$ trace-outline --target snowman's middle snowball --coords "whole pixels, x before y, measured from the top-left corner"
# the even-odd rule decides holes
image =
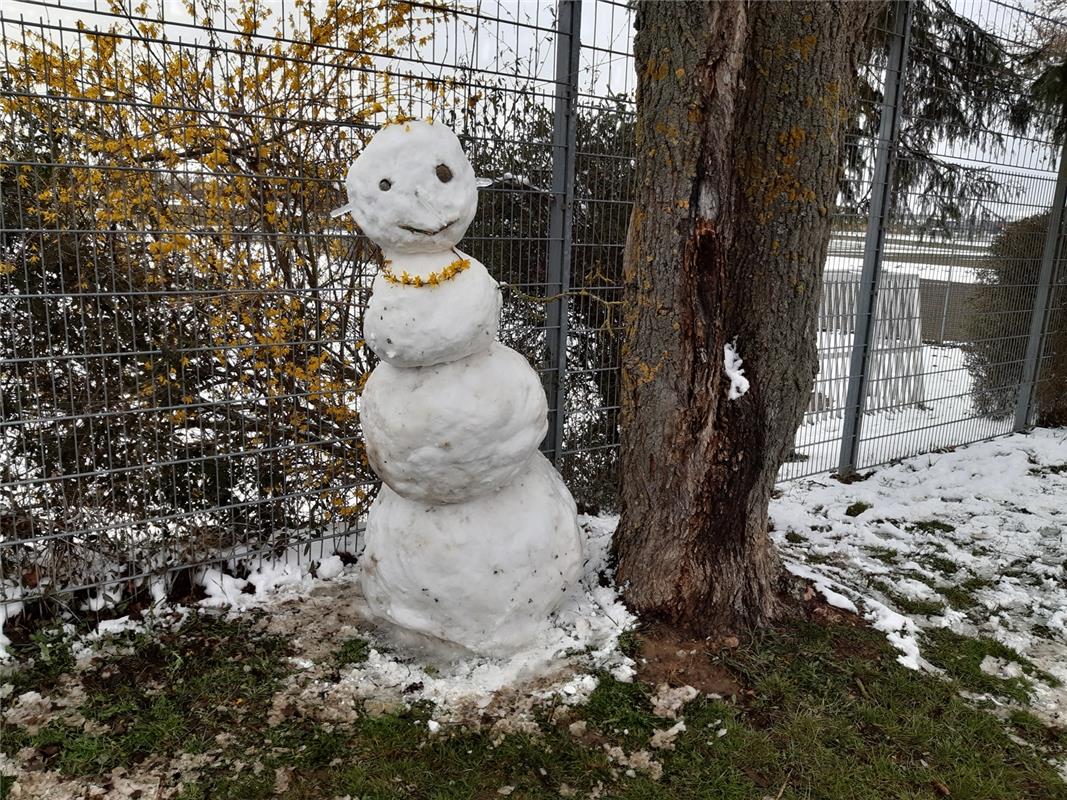
[[[470,266],[467,270],[440,285],[419,287],[392,284],[382,273],[377,276],[364,318],[364,336],[368,345],[381,360],[397,367],[418,367],[450,362],[488,349],[497,336],[501,302],[499,286],[481,263],[458,251],[445,254],[412,255],[405,258],[397,268],[422,277],[432,271],[442,270],[458,258],[467,260]]]
[[[392,490],[406,498],[428,503],[457,503],[506,486],[524,469],[547,431],[547,402],[540,380],[523,356],[496,341],[484,352],[446,364],[404,369],[381,363],[372,373],[362,392],[361,416],[368,459],[373,469]]]

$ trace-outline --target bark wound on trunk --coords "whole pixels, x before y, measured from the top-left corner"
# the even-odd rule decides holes
[[[625,337],[622,349],[622,519],[615,539],[619,578],[629,604],[647,620],[666,621],[701,634],[767,622],[779,612],[779,567],[768,534],[767,507],[778,468],[790,450],[818,368],[814,326],[839,162],[847,91],[855,79],[858,47],[875,6],[846,0],[807,3],[647,2],[638,5],[635,51],[638,71],[637,186],[625,261]],[[752,388],[740,400],[728,401],[722,348],[734,338]]]

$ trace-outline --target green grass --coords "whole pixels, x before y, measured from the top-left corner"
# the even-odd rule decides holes
[[[873,558],[877,559],[888,566],[892,566],[897,563],[899,556],[897,551],[891,548],[877,546],[866,548],[866,552]]]
[[[988,579],[980,577],[971,577],[957,584],[940,587],[937,590],[953,609],[960,611],[966,611],[978,605],[978,599],[975,593],[978,589],[990,587],[994,583]]]
[[[819,565],[832,563],[840,557],[833,553],[820,553],[809,551],[805,555],[805,559],[807,563]]]
[[[1036,476],[1041,477],[1053,474],[1067,474],[1067,463],[1063,464],[1051,465],[1035,468],[1029,470],[1030,474]]]
[[[967,637],[945,629],[930,629],[925,632],[923,654],[932,664],[944,670],[966,690],[1010,699],[1023,704],[1029,701],[1033,685],[1031,678],[1039,678],[1054,685],[1058,683],[1054,677],[1037,669],[1034,664],[1013,649],[988,637]],[[1027,677],[1002,678],[982,671],[980,665],[987,656],[1018,664]]]
[[[936,599],[928,599],[910,598],[894,593],[889,596],[897,609],[911,616],[932,616],[940,614],[944,611],[944,604]]]
[[[936,520],[926,520],[914,522],[909,524],[908,529],[914,531],[919,531],[928,533],[943,532],[948,533],[956,530],[954,525]]]
[[[287,668],[285,643],[256,633],[251,625],[195,618],[181,632],[158,641],[136,639],[133,653],[96,666],[83,677],[89,695],[81,713],[108,730],[97,737],[55,722],[32,736],[19,728],[5,730],[4,750],[30,745],[47,754],[49,767],[73,776],[100,777],[119,764],[129,767],[144,758],[219,747],[216,733],[232,734],[217,762],[180,790],[179,800],[251,800],[274,797],[276,769],[292,772],[282,800],[320,800],[333,797],[433,799],[496,798],[502,786],[513,786],[512,798],[557,798],[564,783],[582,798],[599,789],[601,797],[622,800],[684,799],[837,798],[935,799],[943,786],[955,797],[994,800],[1067,798],[1067,789],[1046,759],[1067,754],[1064,735],[1022,710],[1003,721],[959,697],[987,679],[1000,695],[1022,699],[1025,684],[1005,685],[975,669],[986,654],[1012,658],[1036,675],[1032,665],[998,643],[931,632],[926,655],[948,671],[948,680],[904,669],[880,633],[854,626],[801,623],[761,633],[755,641],[713,657],[745,688],[735,701],[699,698],[684,709],[687,730],[675,740],[675,749],[651,751],[664,768],[660,781],[638,770],[632,778],[609,760],[603,745],[620,746],[628,753],[647,748],[650,734],[673,724],[651,714],[649,685],[619,682],[604,674],[587,704],[552,722],[549,707],[542,710],[540,737],[447,727],[432,736],[425,725],[433,711],[425,706],[377,717],[360,715],[352,723],[327,725],[294,716],[273,728],[265,722],[270,700]],[[364,651],[352,640],[340,643],[334,662],[350,663]],[[578,739],[567,730],[572,720],[585,719],[588,733]],[[631,635],[626,644],[632,651],[639,643]]]
[[[1017,735],[1039,746],[1048,747],[1053,753],[1067,754],[1067,729],[1060,727],[1050,727],[1032,713],[1022,709],[1015,709],[1010,712],[1009,721]]]
[[[845,515],[851,517],[856,517],[860,515],[871,508],[873,508],[871,504],[861,501],[856,501],[848,506],[845,511]]]
[[[981,576],[973,576],[966,579],[960,584],[962,588],[968,591],[973,591],[984,588],[987,588],[995,585],[995,581]]]
[[[896,608],[905,613],[911,615],[933,616],[942,613],[945,605],[938,599],[928,599],[910,598],[896,592],[891,584],[881,579],[873,579],[869,581],[869,585],[881,591]]]
[[[216,734],[246,728],[248,719],[263,715],[286,669],[282,658],[286,644],[278,639],[254,635],[250,624],[194,617],[175,635],[158,638],[145,635],[126,637],[133,651],[85,673],[81,678],[88,698],[79,710],[88,720],[105,726],[107,733],[95,735],[55,722],[32,734],[17,728],[4,731],[2,750],[10,755],[23,747],[33,747],[47,754],[49,765],[68,775],[96,775],[136,762],[153,753],[200,752],[210,746]]]
[[[950,585],[937,589],[941,595],[954,610],[961,611],[965,611],[976,606],[978,602],[974,594],[962,586]]]
[[[931,554],[927,554],[919,557],[917,560],[924,565],[940,573],[947,578],[950,578],[957,574],[961,568],[958,563],[948,558],[942,556]]]
[[[351,664],[359,664],[365,662],[369,656],[370,646],[364,639],[356,637],[343,642],[338,650],[336,657],[336,661],[339,666]]]
[[[639,651],[639,643],[637,635],[635,631],[626,631],[619,636],[618,643],[618,647],[621,652],[631,658],[636,658]]]
[[[34,632],[26,642],[13,644],[10,649],[17,660],[26,666],[4,678],[4,682],[12,683],[14,696],[30,690],[44,691],[56,685],[62,675],[72,669],[75,663],[69,639],[60,627],[50,627]]]

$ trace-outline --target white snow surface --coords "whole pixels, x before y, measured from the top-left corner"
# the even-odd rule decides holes
[[[1011,432],[1012,419],[993,419],[982,415],[974,406],[973,378],[966,366],[964,349],[953,346],[923,345],[922,353],[923,404],[898,404],[864,415],[858,457],[860,463],[878,463],[990,438]],[[833,470],[838,464],[844,420],[843,410],[848,381],[847,372],[851,349],[851,336],[822,330],[819,334],[820,373],[815,386],[816,397],[821,395],[827,410],[807,414],[795,437],[795,448],[806,460],[784,464],[778,476],[785,479]]]
[[[736,351],[736,341],[724,344],[724,368],[726,375],[730,382],[728,390],[728,399],[733,400],[739,399],[749,390],[750,386],[748,379],[744,376],[744,371],[742,367],[742,360]]]
[[[845,485],[827,476],[784,484],[771,506],[775,540],[790,570],[814,582],[834,605],[861,612],[899,648],[901,662],[918,669],[930,668],[922,656],[922,629],[945,626],[967,636],[987,635],[1009,645],[1045,671],[1067,682],[1067,430],[1040,430],[917,458],[877,470],[864,480]],[[512,657],[464,656],[441,663],[397,650],[373,631],[354,565],[345,567],[327,542],[258,563],[243,580],[209,567],[200,574],[207,596],[202,605],[236,616],[255,607],[267,611],[269,624],[294,637],[311,636],[324,641],[322,658],[306,658],[295,691],[304,693],[308,706],[334,715],[369,702],[391,707],[431,700],[439,722],[468,721],[521,697],[573,704],[582,702],[597,685],[591,672],[605,669],[624,681],[633,676],[634,663],[618,651],[618,637],[636,623],[605,576],[607,556],[617,517],[580,517],[586,556],[577,588],[520,654]],[[1067,692],[1037,680],[1033,710],[1053,723],[1067,723]],[[335,675],[334,655],[338,644],[354,634],[369,639],[374,647],[365,663],[347,666]],[[157,612],[146,622],[115,619],[86,641],[100,648],[111,633],[155,625],[166,616]],[[910,614],[895,605],[901,597],[940,600],[945,608],[929,616]],[[977,605],[953,609],[948,596],[954,586],[973,593]],[[1018,675],[1019,664],[989,659],[982,668],[1003,675]],[[355,555],[359,543],[351,536],[336,547]],[[347,614],[353,625],[330,618]],[[189,610],[177,609],[175,625]],[[92,648],[74,647],[80,658]]]
[[[582,571],[582,538],[577,525],[575,504],[554,467],[536,450],[519,476],[500,490],[462,503],[435,505],[407,500],[383,486],[368,517],[365,548],[361,557],[363,594],[376,618],[388,621],[402,630],[428,637],[431,647],[441,642],[457,644],[472,652],[502,655],[518,651],[537,634],[575,586]]]
[[[445,503],[459,502],[497,490],[519,477],[547,431],[547,403],[540,379],[524,357],[496,341],[487,351],[449,364],[407,369],[380,364],[371,374],[363,390],[361,414],[368,460],[376,473],[397,495],[420,502]]]
[[[573,587],[519,654],[506,657],[467,655],[446,659],[421,656],[399,648],[377,633],[361,591],[358,564],[345,567],[329,542],[290,548],[275,559],[243,563],[251,569],[246,579],[235,578],[226,571],[238,567],[241,558],[232,559],[223,569],[213,567],[200,569],[198,580],[207,595],[199,607],[234,618],[255,610],[265,611],[260,623],[266,631],[287,637],[296,651],[292,663],[299,668],[291,678],[291,686],[275,699],[280,708],[291,702],[305,705],[306,712],[338,720],[349,714],[406,706],[423,701],[434,702],[437,722],[480,724],[487,718],[520,725],[540,702],[580,705],[598,685],[594,673],[603,670],[624,681],[632,680],[635,664],[617,648],[620,635],[637,624],[607,579],[611,537],[619,518],[581,516],[580,529],[585,557]],[[81,662],[123,643],[113,637],[123,632],[175,630],[193,609],[160,602],[139,622],[126,617],[103,623],[98,630],[74,642],[74,653]],[[356,635],[372,643],[367,661],[337,670],[335,658],[339,644]],[[338,549],[351,555],[358,553],[358,539],[338,539]],[[482,590],[478,583],[465,587],[472,594]]]
[[[448,251],[443,253],[411,254],[389,265],[395,276],[404,273],[425,277],[432,272],[439,272],[458,259],[469,259],[470,267],[438,285],[418,287],[392,283],[381,273],[373,281],[373,292],[363,319],[363,330],[366,343],[381,360],[395,367],[418,367],[451,362],[488,350],[498,333],[501,298],[499,286],[480,262],[459,251]]]
[[[927,454],[876,470],[865,479],[847,485],[828,476],[783,483],[771,507],[775,538],[790,571],[814,582],[832,604],[859,611],[900,650],[899,660],[910,668],[929,668],[922,656],[922,629],[944,626],[967,636],[985,635],[1007,644],[1047,673],[1067,682],[1067,430],[1038,429],[1027,435],[1014,435],[946,452]],[[1059,724],[1067,723],[1067,692],[1036,680],[1034,711]],[[907,613],[897,605],[916,599],[936,601],[942,609],[928,616]],[[974,597],[974,604],[960,601],[960,589]]]
[[[12,581],[4,583],[0,589],[0,665],[11,658],[7,648],[10,644],[10,640],[3,634],[3,627],[7,619],[15,616],[22,612],[23,605],[20,599],[22,595],[22,588],[19,583]]]

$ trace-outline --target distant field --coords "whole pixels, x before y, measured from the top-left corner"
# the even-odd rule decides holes
[[[982,267],[988,255],[989,237],[975,240],[961,238],[949,239],[929,238],[921,239],[914,235],[898,235],[887,238],[884,260],[885,264],[924,264],[943,267],[948,266],[972,269]],[[862,259],[865,239],[861,233],[837,232],[832,235],[827,259]]]

